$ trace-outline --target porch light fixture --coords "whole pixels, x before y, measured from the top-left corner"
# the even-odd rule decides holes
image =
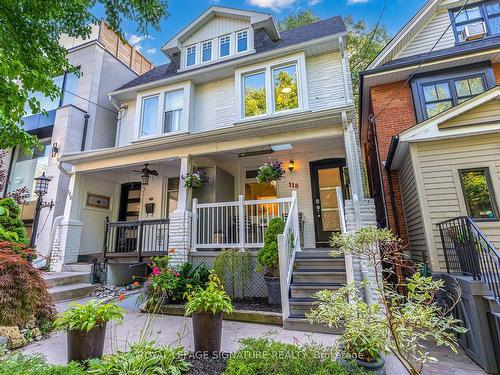
[[[287,94],[291,93],[292,89],[289,87],[285,87],[281,90],[283,94]]]
[[[48,190],[48,186],[51,179],[46,176],[44,171],[40,177],[34,178],[35,186],[34,193],[38,196],[35,209],[32,227],[32,232],[29,244],[30,248],[35,248],[36,242],[37,231],[40,213],[41,209],[47,207],[51,209],[54,205],[53,200],[49,202],[43,202],[43,196],[47,194]]]
[[[294,161],[292,160],[290,160],[288,164],[288,170],[292,173],[294,171],[295,167]]]
[[[141,175],[141,184],[144,185],[148,185],[149,183],[149,176],[148,174],[145,174]]]

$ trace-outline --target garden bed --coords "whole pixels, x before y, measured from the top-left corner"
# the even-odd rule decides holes
[[[218,375],[223,373],[227,365],[227,361],[229,357],[229,353],[222,353],[219,355],[211,357],[209,356],[197,355],[194,353],[190,353],[188,360],[191,366],[189,370],[185,375]]]

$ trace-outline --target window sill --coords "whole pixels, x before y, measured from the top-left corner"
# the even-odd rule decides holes
[[[190,132],[186,130],[182,130],[180,131],[160,134],[158,135],[153,135],[141,137],[131,142],[132,144],[139,143],[152,140],[154,139],[158,139],[167,138],[173,136],[187,134]]]
[[[300,108],[298,109],[282,111],[270,114],[250,117],[245,118],[235,121],[233,125],[238,125],[256,122],[264,120],[269,120],[282,118],[294,115],[306,113],[312,111],[308,108]]]

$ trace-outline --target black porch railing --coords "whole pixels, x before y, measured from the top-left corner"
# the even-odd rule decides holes
[[[438,224],[440,232],[443,248],[447,271],[448,274],[459,273],[467,276],[471,276],[474,280],[480,280],[487,284],[495,299],[500,303],[500,254],[483,233],[469,217],[458,217]]]
[[[106,218],[104,237],[103,258],[125,256],[136,256],[140,262],[144,256],[166,255],[168,253],[169,239],[169,219],[146,220],[127,222],[111,222]]]

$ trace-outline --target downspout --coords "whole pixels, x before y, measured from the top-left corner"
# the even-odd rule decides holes
[[[391,207],[393,212],[396,235],[400,238],[400,232],[399,219],[396,206],[395,199],[391,169],[392,164],[394,157],[399,141],[399,136],[392,136],[385,167],[387,174],[388,178],[389,192],[391,203]]]
[[[86,143],[86,139],[87,133],[88,123],[90,116],[88,113],[84,115],[84,119],[83,132],[81,146],[81,151],[85,151]]]

